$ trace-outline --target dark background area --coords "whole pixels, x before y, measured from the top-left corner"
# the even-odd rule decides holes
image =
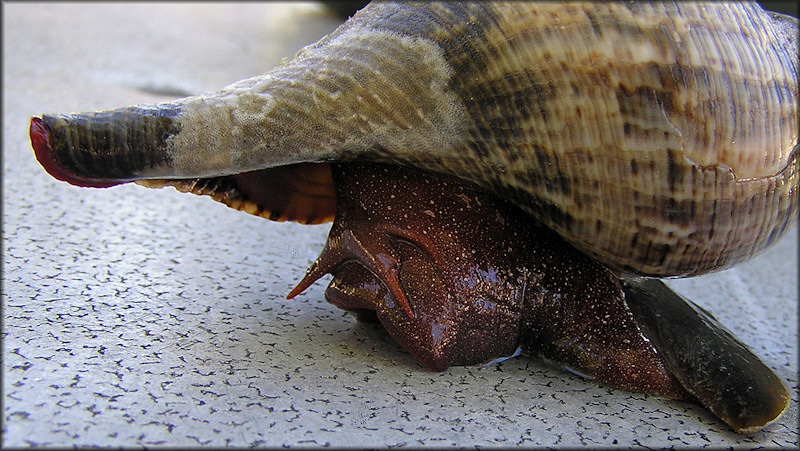
[[[359,9],[366,5],[369,1],[355,0],[341,0],[339,1],[333,1],[325,2],[329,8],[342,18],[345,19],[353,15]],[[775,0],[771,1],[759,1],[763,8],[774,11],[793,16],[798,18],[798,10],[800,6],[800,2],[793,0]]]
[[[762,1],[758,2],[763,8],[769,10],[778,12],[784,14],[790,15],[794,17],[798,17],[798,12],[800,9],[800,2],[796,1],[783,1],[775,0],[773,1]]]

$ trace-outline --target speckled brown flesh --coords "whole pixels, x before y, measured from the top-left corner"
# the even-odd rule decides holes
[[[531,224],[526,215],[516,207],[455,178],[392,166],[368,164],[333,165],[333,175],[337,189],[338,213],[323,252],[289,297],[294,297],[327,272],[335,275],[325,295],[329,302],[365,317],[364,310],[371,310],[395,339],[422,363],[436,371],[452,366],[476,364],[512,354],[519,347],[614,386],[686,400],[686,393],[666,369],[649,341],[642,335],[626,305],[618,279],[608,269],[570,247],[549,230]]]
[[[764,12],[752,3],[632,2],[389,3],[376,1],[329,36],[263,76],[239,82],[220,91],[157,106],[93,115],[44,116],[31,131],[40,161],[59,179],[90,186],[141,179],[208,179],[304,162],[363,160],[415,166],[469,180],[514,203],[581,250],[620,271],[663,276],[689,276],[729,266],[752,257],[770,245],[794,224],[797,213],[798,157],[798,115],[797,52]],[[167,117],[167,135],[137,131],[143,121],[125,119],[131,114]],[[257,205],[246,208],[264,214],[265,208]]]
[[[619,388],[702,404],[739,432],[753,432],[778,417],[788,405],[789,395],[779,378],[715,319],[656,280],[623,280],[590,258],[577,252],[550,230],[532,225],[520,209],[456,178],[392,166],[369,164],[332,165],[339,211],[323,251],[288,297],[294,297],[327,272],[334,275],[325,295],[328,301],[355,314],[360,320],[378,320],[401,346],[427,367],[439,371],[453,365],[470,365],[510,356],[518,347],[580,374]]]

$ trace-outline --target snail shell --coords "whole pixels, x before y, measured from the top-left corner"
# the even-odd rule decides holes
[[[797,214],[798,142],[798,73],[796,23],[767,14],[753,3],[455,3],[377,3],[368,5],[336,31],[268,73],[211,93],[163,104],[84,114],[45,116],[31,121],[32,144],[42,165],[57,178],[85,186],[106,186],[134,180],[159,179],[191,191],[207,193],[238,208],[280,218],[241,192],[248,192],[228,176],[305,162],[366,161],[412,166],[460,177],[514,203],[583,252],[619,271],[658,276],[689,276],[727,267],[762,252],[794,224]]]

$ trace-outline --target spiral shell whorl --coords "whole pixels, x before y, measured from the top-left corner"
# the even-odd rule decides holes
[[[505,5],[484,4],[434,5],[419,9],[399,8],[356,18],[376,29],[425,36],[440,47],[454,74],[449,87],[463,101],[468,117],[466,143],[451,150],[457,158],[393,154],[394,158],[430,169],[457,174],[511,199],[584,251],[620,270],[659,276],[692,275],[732,265],[763,250],[793,224],[796,216],[798,97],[796,57],[775,32],[767,15],[753,4],[698,5],[693,3],[645,4],[513,3]]]
[[[133,140],[104,152],[80,148],[83,141],[57,137],[52,153],[55,171],[87,170],[67,176],[69,181],[208,178],[298,163],[355,160],[414,166],[460,177],[515,203],[584,252],[621,271],[658,276],[688,276],[743,262],[767,247],[794,224],[797,214],[798,156],[798,70],[796,40],[755,4],[748,3],[448,2],[402,3],[374,2],[332,33],[274,70],[215,92],[158,106],[175,113],[169,132],[154,145],[137,146]],[[107,127],[94,115],[73,115],[64,120],[89,123],[69,132],[78,135]],[[124,129],[138,122],[124,120],[119,136],[139,136]],[[126,162],[138,163],[126,173]],[[84,157],[101,160],[84,164]]]
[[[182,128],[191,132],[175,138],[175,148],[196,147],[199,152],[208,153],[203,159],[213,159],[217,149],[226,149],[226,155],[235,154],[231,162],[219,166],[221,172],[234,172],[241,168],[254,169],[310,161],[339,161],[361,158],[399,163],[442,152],[448,152],[462,145],[466,115],[460,99],[447,89],[452,72],[435,44],[415,36],[402,36],[387,30],[349,23],[320,42],[301,50],[295,57],[263,76],[240,82],[227,88],[224,97],[218,92],[212,93],[203,101],[183,107]],[[216,135],[197,139],[197,135],[210,130]]]

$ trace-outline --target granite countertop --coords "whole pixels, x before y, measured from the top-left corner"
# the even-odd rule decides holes
[[[29,117],[47,112],[85,111],[166,100],[211,90],[262,72],[335,28],[339,21],[314,4],[121,4],[3,3],[3,340],[3,446],[318,446],[608,446],[797,446],[797,232],[791,232],[771,249],[745,265],[711,275],[667,282],[675,289],[711,311],[787,382],[793,397],[785,416],[759,433],[738,436],[701,407],[618,390],[585,380],[535,359],[520,357],[491,366],[456,367],[437,374],[426,370],[394,343],[380,327],[361,324],[323,300],[325,283],[318,283],[293,301],[284,298],[320,250],[329,227],[273,223],[173,189],[151,190],[133,185],[94,190],[77,188],[51,179],[34,160],[27,135]]]

